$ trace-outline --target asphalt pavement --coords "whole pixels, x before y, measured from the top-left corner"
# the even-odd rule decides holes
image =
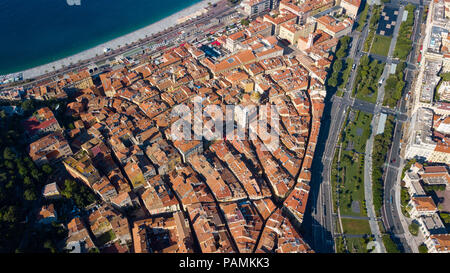
[[[340,132],[349,108],[362,111],[376,115],[382,113],[395,116],[397,125],[394,132],[393,143],[390,152],[390,158],[400,158],[400,140],[402,136],[402,123],[408,121],[404,97],[402,98],[399,107],[393,109],[354,98],[351,95],[356,76],[356,68],[351,73],[342,97],[334,96],[325,100],[326,106],[317,148],[313,163],[313,172],[319,174],[313,177],[310,198],[304,224],[311,237],[308,241],[317,252],[334,252],[334,228],[336,216],[333,212],[330,178],[332,161]],[[395,188],[401,160],[397,160],[388,164],[385,174],[385,200],[383,208],[388,208],[388,213],[383,213],[383,221],[388,230],[393,231],[395,235],[400,232],[398,238],[406,252],[410,252],[409,246],[402,235],[401,225],[396,206],[392,206],[395,202],[386,205],[386,201],[391,201],[391,196],[395,198],[393,193],[400,188]],[[352,41],[349,58],[353,58],[357,68],[363,53],[363,45],[369,31],[367,23],[361,32],[354,31],[350,34]],[[405,74],[406,82],[406,88],[410,87],[414,77],[413,73],[416,68],[414,53],[417,43],[413,42],[414,49],[407,60],[407,66]],[[371,54],[371,57],[390,64],[400,62],[395,59]],[[406,1],[400,1],[392,0],[390,5],[398,8],[401,4],[406,5]],[[420,33],[415,27],[412,37],[414,41],[418,41]],[[420,6],[421,12],[416,18],[416,24],[420,25],[423,11],[423,6]],[[421,1],[408,1],[418,5]],[[389,52],[393,53],[393,46],[391,45]],[[398,28],[395,33],[398,35]]]
[[[400,217],[402,217],[399,204],[400,204],[400,176],[403,166],[403,160],[400,155],[401,149],[402,129],[403,121],[397,121],[394,133],[391,147],[386,164],[386,168],[384,180],[384,196],[382,214],[383,220],[386,230],[392,233],[404,252],[415,252],[418,250],[413,250],[406,239],[405,232]],[[423,13],[423,8],[422,4],[419,8],[419,12],[418,16],[415,16],[415,21],[412,38],[415,41],[419,40],[421,20]],[[407,82],[406,86],[406,90],[410,90],[410,88],[414,79],[414,70],[408,65],[405,77]],[[413,49],[407,59],[408,64],[415,62],[415,54],[418,44],[414,42],[413,45]],[[398,108],[404,113],[406,112],[406,102],[403,97]]]

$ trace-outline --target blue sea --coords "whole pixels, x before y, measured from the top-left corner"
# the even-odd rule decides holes
[[[0,75],[20,71],[57,60],[77,53],[126,34],[151,24],[201,1],[202,0],[0,0]]]

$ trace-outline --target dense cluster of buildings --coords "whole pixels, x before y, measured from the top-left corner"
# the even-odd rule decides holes
[[[404,136],[406,140],[405,147],[405,157],[409,160],[415,159],[416,161],[406,173],[403,178],[404,185],[408,190],[410,200],[406,208],[413,222],[419,225],[419,229],[423,242],[431,253],[450,253],[450,236],[440,216],[448,213],[449,209],[446,204],[448,197],[437,197],[437,188],[441,194],[448,195],[450,179],[449,171],[450,157],[450,105],[448,87],[449,83],[446,75],[450,70],[450,38],[448,34],[450,27],[450,2],[445,0],[430,1],[428,10],[423,43],[418,57],[419,71],[412,94],[411,120]]]
[[[414,100],[412,110],[412,119],[406,136],[408,140],[405,155],[407,159],[414,158],[430,162],[450,163],[450,131],[448,130],[450,110],[449,90],[448,87],[450,83],[446,75],[450,70],[450,37],[448,33],[450,29],[450,18],[449,5],[448,1],[440,0],[438,1],[431,1],[428,10],[425,34],[419,57],[420,68],[414,90]]]
[[[421,107],[416,110],[413,115],[412,118],[413,129],[410,135],[410,140],[406,148],[406,158],[410,159],[413,158],[431,162],[446,163],[450,163],[450,132],[449,128],[450,122],[450,116],[447,114],[437,115],[432,109]]]
[[[298,232],[303,220],[310,188],[312,162],[318,138],[326,93],[324,84],[339,38],[350,32],[361,1],[342,0],[340,5],[328,0],[308,0],[302,2],[283,0],[269,13],[277,1],[261,0],[242,1],[243,10],[254,18],[248,26],[238,28],[202,45],[187,43],[155,55],[143,56],[137,61],[125,62],[94,78],[85,69],[24,91],[26,98],[41,100],[70,98],[65,114],[76,120],[70,128],[62,127],[49,108],[41,109],[26,121],[25,127],[29,141],[29,154],[37,165],[49,164],[64,169],[78,182],[90,188],[101,199],[86,220],[76,216],[69,224],[68,248],[74,252],[82,252],[96,247],[115,252],[285,252],[313,252]],[[172,125],[181,121],[192,125],[197,118],[205,125],[214,117],[205,115],[184,120],[172,113],[173,107],[184,104],[193,113],[195,97],[202,97],[202,107],[215,106],[224,110],[226,105],[261,106],[273,105],[278,113],[280,126],[271,131],[271,137],[279,137],[277,146],[259,133],[253,138],[236,139],[198,140],[173,139]],[[44,196],[50,200],[59,197],[61,185],[50,183],[44,189]],[[133,210],[134,221],[130,221],[122,215]],[[235,129],[242,125],[237,118],[234,122]],[[283,44],[280,40],[287,40],[291,45]],[[257,117],[264,114],[258,110]]]
[[[418,163],[414,163],[406,173],[403,180],[410,196],[410,200],[407,207],[407,210],[412,218],[419,224],[419,230],[422,234],[425,243],[430,253],[450,253],[450,235],[447,230],[438,213],[441,210],[448,210],[448,208],[438,208],[433,198],[426,193],[423,187],[436,186],[441,186],[445,189],[450,190],[450,177],[448,165],[434,166],[424,166]]]

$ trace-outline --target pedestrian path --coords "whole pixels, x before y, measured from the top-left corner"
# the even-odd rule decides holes
[[[341,218],[351,219],[360,220],[370,220],[370,218],[369,217],[359,216],[344,215],[340,215]]]

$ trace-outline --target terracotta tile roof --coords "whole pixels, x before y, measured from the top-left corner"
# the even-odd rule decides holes
[[[411,199],[412,203],[413,203],[418,211],[433,211],[437,210],[437,207],[432,198],[428,196],[429,197],[414,197]]]
[[[434,234],[430,236],[430,239],[434,242],[436,250],[439,252],[449,252],[450,250],[450,234]]]

